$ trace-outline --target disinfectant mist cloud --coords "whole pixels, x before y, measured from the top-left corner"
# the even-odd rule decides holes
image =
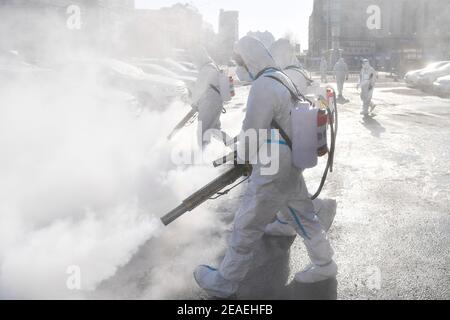
[[[10,82],[0,90],[0,208],[0,298],[86,298],[102,282],[114,276],[119,267],[125,266],[144,243],[155,236],[160,236],[155,248],[150,241],[143,250],[145,265],[151,275],[140,292],[131,292],[132,296],[155,298],[177,293],[188,275],[183,267],[193,256],[199,257],[198,245],[205,241],[206,235],[194,235],[190,231],[207,230],[214,225],[214,217],[198,214],[184,224],[165,229],[159,221],[161,214],[180,202],[184,196],[218,173],[204,167],[178,168],[170,162],[173,145],[166,140],[167,134],[187,108],[180,103],[170,104],[164,112],[144,111],[137,117],[130,95],[98,85],[98,79],[77,74],[49,74],[44,81],[30,81],[27,77]],[[71,290],[72,277],[80,273],[80,290]],[[161,279],[162,274],[177,279],[165,288]],[[108,296],[115,296],[111,290],[106,289]],[[186,250],[180,250],[179,245],[184,245]],[[193,127],[188,134],[195,134]],[[174,258],[175,251],[181,253]]]
[[[165,139],[173,127],[190,109],[183,102],[161,103],[165,108],[156,111],[151,105],[139,112],[136,97],[105,84],[107,75],[96,61],[115,55],[102,46],[114,38],[114,34],[97,34],[85,30],[69,31],[64,20],[51,18],[56,12],[18,6],[13,10],[2,9],[0,57],[7,51],[18,51],[18,58],[0,64],[15,71],[0,71],[0,298],[57,298],[66,299],[105,298],[171,298],[182,296],[192,283],[192,270],[194,266],[220,254],[224,245],[221,217],[215,216],[209,209],[218,203],[206,204],[167,227],[163,227],[159,219],[191,193],[219,174],[211,165],[180,165],[173,162],[173,150],[190,150],[197,125],[186,128],[170,142]],[[162,45],[145,41],[148,53]],[[210,146],[212,160],[224,150]],[[131,56],[127,46],[122,46],[123,57]],[[16,22],[28,20],[26,28]],[[22,60],[31,63],[38,66],[27,65]]]

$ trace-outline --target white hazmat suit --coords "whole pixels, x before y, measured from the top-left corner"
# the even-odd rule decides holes
[[[220,117],[223,109],[223,101],[219,91],[220,87],[219,81],[220,71],[208,54],[204,48],[198,48],[192,53],[192,58],[199,71],[199,74],[192,93],[192,106],[198,110],[198,138],[201,145],[205,139],[208,140],[204,135],[205,132],[210,129],[221,129]]]
[[[293,166],[291,151],[284,141],[268,141],[280,144],[278,157],[279,169],[275,175],[261,175],[264,165],[258,163],[253,165],[253,171],[241,205],[236,215],[228,249],[219,269],[203,265],[195,269],[194,276],[199,286],[212,295],[223,298],[229,297],[237,291],[239,284],[245,277],[252,263],[255,246],[262,236],[267,225],[275,220],[278,211],[285,222],[292,226],[303,239],[312,263],[307,269],[296,274],[295,280],[302,282],[317,282],[336,275],[337,267],[332,259],[333,251],[325,233],[314,211],[313,203],[308,197],[308,192],[300,169]],[[284,74],[271,68],[276,68],[276,64],[266,48],[259,40],[248,36],[241,39],[236,46],[235,51],[242,59],[254,79],[248,98],[246,114],[243,124],[243,131],[254,129],[270,129],[272,120],[276,121],[288,135],[291,135],[290,113],[293,103],[290,93],[285,86],[265,75],[270,74],[280,79],[294,91],[293,84]],[[260,73],[267,69],[265,74]]]
[[[278,67],[286,73],[301,94],[306,95],[307,87],[312,83],[303,70],[298,64],[298,60],[295,56],[294,48],[287,39],[279,39],[270,46],[269,51]],[[282,236],[296,236],[296,230],[283,221],[279,213],[276,220],[265,228],[265,233],[269,235]]]
[[[345,62],[343,58],[340,58],[337,62],[334,67],[334,73],[336,78],[337,88],[339,98],[343,98],[343,92],[344,84],[348,76],[348,66]]]
[[[369,115],[369,107],[371,112],[375,106],[374,106],[372,102],[372,98],[377,76],[375,69],[372,67],[367,59],[364,59],[362,69],[360,75],[360,81],[359,85],[361,89],[361,99],[363,103],[363,109],[361,114],[365,115]]]
[[[279,39],[270,46],[269,51],[278,67],[285,72],[294,83],[300,93],[304,95],[306,94],[306,90],[309,85],[311,81],[308,77],[303,69],[299,64],[297,57],[296,59],[294,48],[287,39]]]

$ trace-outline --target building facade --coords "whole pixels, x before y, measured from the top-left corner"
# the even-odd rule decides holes
[[[393,68],[399,71],[405,70],[414,65],[418,65],[428,61],[450,59],[450,21],[448,17],[450,13],[450,2],[446,0],[314,0],[314,7],[309,23],[309,57],[316,60],[325,55],[332,64],[342,55],[353,68],[358,68],[362,56],[371,59],[373,64],[379,68],[389,70]]]
[[[186,56],[189,56],[190,49],[201,44],[205,44],[207,38],[214,34],[212,27],[208,27],[204,22],[202,16],[195,7],[187,4],[176,4],[172,6],[154,10],[148,9],[142,9],[134,11],[134,18],[128,27],[127,37],[124,44],[128,51],[133,52],[136,56],[145,57],[154,57],[159,58],[173,56],[174,50],[180,53],[184,51]]]
[[[217,38],[218,42],[217,49],[217,55],[219,62],[223,63],[227,63],[230,59],[232,55],[234,47],[235,42],[239,40],[239,11],[226,11],[221,8],[219,15],[218,35]]]

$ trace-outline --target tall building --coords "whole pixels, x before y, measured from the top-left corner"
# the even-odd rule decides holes
[[[379,67],[388,69],[395,68],[399,70],[431,60],[450,59],[450,21],[448,17],[450,13],[450,3],[446,0],[315,0],[313,11],[310,17],[309,42],[309,54],[311,58],[318,58],[323,55],[330,59],[330,66],[341,54],[353,68],[358,68],[361,57],[366,57],[372,60],[373,64]]]
[[[218,43],[220,47],[218,54],[218,59],[222,61],[219,62],[225,63],[228,62],[231,57],[233,50],[235,42],[239,40],[239,11],[226,11],[221,8],[219,15],[218,38]]]
[[[125,47],[137,56],[154,57],[166,57],[172,55],[174,49],[189,51],[192,47],[202,43],[205,32],[203,18],[196,8],[187,4],[175,4],[175,5],[155,10],[145,9],[137,10],[134,14],[134,19],[128,26],[128,35],[125,41]]]

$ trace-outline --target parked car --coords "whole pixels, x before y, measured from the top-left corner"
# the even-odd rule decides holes
[[[450,97],[450,75],[442,77],[441,77],[436,80],[433,84],[433,91],[437,94],[441,96],[448,97]]]
[[[113,88],[126,92],[135,96],[141,105],[154,109],[162,109],[177,98],[187,102],[189,98],[189,92],[186,86],[182,81],[172,78],[159,75],[145,73],[142,69],[130,64],[115,59],[103,58],[98,59],[90,59],[79,61],[71,61],[71,68],[75,68],[81,72],[95,76],[101,84]],[[67,68],[67,66],[62,67]]]
[[[416,87],[418,86],[421,73],[430,71],[435,70],[449,63],[450,63],[450,61],[437,61],[439,62],[435,62],[428,65],[424,68],[416,70],[411,71],[407,73],[406,74],[404,78],[407,86],[412,87]]]
[[[197,72],[197,68],[193,63],[185,61],[178,61],[178,63],[179,63],[188,69],[192,71]]]
[[[426,90],[431,88],[433,84],[433,82],[437,80],[439,78],[445,76],[450,75],[450,62],[445,64],[444,65],[432,70],[421,72],[419,76],[418,84],[420,88]]]
[[[196,77],[186,76],[180,75],[160,65],[154,63],[142,62],[138,62],[138,61],[134,63],[134,64],[145,72],[149,74],[159,75],[162,76],[182,81],[184,82],[188,89],[192,92],[194,86],[196,81]]]
[[[30,63],[26,62],[24,58],[16,51],[10,50],[12,51],[0,51],[0,81],[6,81],[10,82],[13,80],[19,80],[38,81],[51,74],[51,70],[49,69],[40,67]]]
[[[198,71],[189,69],[178,62],[170,58],[167,58],[162,60],[158,60],[157,63],[158,64],[165,67],[170,70],[180,75],[185,76],[193,77],[197,78],[198,76]]]
[[[109,59],[102,64],[114,73],[111,76],[111,80],[117,86],[121,88],[127,88],[129,92],[134,93],[141,100],[145,98],[147,103],[151,103],[158,107],[164,106],[176,99],[180,99],[187,102],[189,98],[189,91],[184,82],[175,78],[169,77],[163,75],[151,74],[144,72],[142,69],[118,60]]]

